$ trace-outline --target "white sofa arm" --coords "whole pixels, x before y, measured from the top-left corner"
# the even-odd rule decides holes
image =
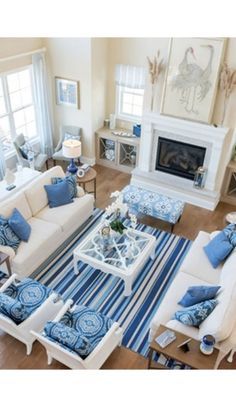
[[[15,253],[15,252],[11,247],[7,246],[0,245],[0,251],[8,255],[9,255],[10,259],[10,260],[14,258],[16,254]]]
[[[77,197],[83,197],[85,194],[85,192],[82,187],[78,186],[77,187]]]

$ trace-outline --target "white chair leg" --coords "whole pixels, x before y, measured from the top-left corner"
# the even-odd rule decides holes
[[[30,355],[32,351],[32,343],[27,343],[26,346],[26,351],[27,355]]]
[[[52,365],[51,364],[53,360],[53,359],[50,353],[47,352],[47,361],[48,365]]]
[[[219,352],[216,362],[214,366],[214,369],[217,369],[218,368],[220,363],[226,355],[226,354],[225,352],[219,351]]]
[[[233,362],[233,358],[235,351],[235,349],[232,349],[228,357],[227,358],[227,362],[232,363]]]

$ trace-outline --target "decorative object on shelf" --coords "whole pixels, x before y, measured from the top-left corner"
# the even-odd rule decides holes
[[[79,167],[77,172],[77,176],[80,178],[84,177],[84,176],[89,170],[90,169],[90,165],[88,164],[83,164],[83,165]]]
[[[151,111],[153,111],[154,99],[155,91],[155,87],[157,84],[158,78],[163,69],[163,58],[160,58],[160,52],[158,49],[156,56],[155,55],[153,61],[148,57],[147,57],[149,68],[150,80],[152,88],[151,97]]]
[[[110,120],[109,119],[105,119],[104,122],[104,127],[106,128],[110,128]]]
[[[65,79],[59,77],[55,77],[56,89],[56,103],[59,105],[63,105],[78,108],[79,110],[79,82],[77,81]]]
[[[224,93],[223,113],[222,115],[221,124],[223,124],[225,119],[226,111],[229,102],[229,98],[233,90],[236,85],[236,69],[229,68],[228,64],[224,61],[220,75],[219,85],[220,91],[221,89]]]
[[[112,131],[112,133],[113,135],[121,137],[134,138],[136,137],[136,135],[131,133],[132,132],[122,131]]]
[[[194,177],[194,181],[193,184],[195,188],[200,188],[200,189],[204,188],[205,183],[206,179],[206,177],[207,169],[203,167],[199,167],[196,172]]]
[[[123,219],[128,215],[131,221],[131,228],[135,228],[137,224],[137,219],[135,215],[131,213],[129,213],[129,209],[128,204],[123,202],[123,195],[120,191],[116,191],[112,193],[111,193],[110,197],[112,198],[116,198],[116,200],[110,205],[105,209],[104,219],[108,219],[110,228],[114,231],[120,233],[118,234],[123,234],[123,233],[126,228],[123,223]]]
[[[212,114],[217,90],[219,72],[225,49],[225,39],[221,38],[173,38],[171,41],[169,54],[168,67],[166,73],[161,106],[161,113],[168,115],[202,122],[211,123]]]
[[[115,114],[110,114],[110,116],[109,125],[110,129],[115,129],[116,127],[116,118]]]
[[[15,175],[9,168],[6,168],[4,179],[6,181],[7,185],[6,190],[10,191],[11,190],[17,186],[14,185]]]
[[[128,165],[135,166],[136,162],[136,148],[135,146],[126,144],[120,143],[120,159],[119,163]]]
[[[133,135],[137,136],[135,137],[140,137],[141,135],[141,124],[137,124],[133,126]]]
[[[200,346],[200,350],[203,354],[208,355],[212,354],[214,350],[215,340],[215,338],[211,335],[205,335],[202,339]]]
[[[77,158],[78,158],[78,164],[80,164],[79,159],[79,158],[81,155],[81,141],[70,139],[69,140],[65,140],[63,143],[63,154],[66,158],[70,158],[71,159],[71,163],[70,164],[67,168],[67,171],[72,174],[76,174],[78,169],[78,168],[75,164],[74,159]]]

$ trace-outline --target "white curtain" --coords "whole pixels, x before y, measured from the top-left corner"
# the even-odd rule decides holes
[[[0,180],[4,180],[3,179],[5,175],[5,172],[6,168],[5,159],[3,149],[2,141],[0,139]]]
[[[131,88],[136,88],[143,89],[145,85],[145,68],[143,67],[139,67],[128,65],[118,64],[120,65],[116,65],[115,78],[116,83],[117,85]]]
[[[51,157],[53,153],[53,147],[52,126],[51,115],[50,111],[49,98],[49,92],[48,88],[46,67],[44,53],[36,53],[32,55],[33,72],[34,88],[36,98],[37,120],[38,118],[40,140],[42,152],[48,155],[48,157]]]

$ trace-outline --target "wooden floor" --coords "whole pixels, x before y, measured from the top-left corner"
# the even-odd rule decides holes
[[[54,360],[51,366],[47,366],[47,360],[45,351],[38,342],[34,343],[32,354],[30,356],[26,356],[25,346],[14,338],[0,331],[0,369],[65,369],[66,367]],[[236,210],[234,206],[224,203],[220,203],[214,212],[196,207],[192,205],[187,204],[180,222],[175,226],[174,233],[193,240],[201,229],[209,232],[220,229],[224,226],[224,217],[228,212]],[[94,167],[97,172],[97,195],[96,206],[100,208],[105,208],[110,202],[110,195],[112,191],[121,190],[124,186],[130,182],[130,175],[97,165]],[[141,356],[123,347],[118,347],[112,354],[103,366],[103,369],[147,369],[147,360]],[[169,231],[169,225],[163,222],[155,220],[149,217],[140,217],[140,221],[146,224]],[[236,354],[234,361],[231,365],[224,359],[221,363],[220,368],[225,369],[236,369]]]

